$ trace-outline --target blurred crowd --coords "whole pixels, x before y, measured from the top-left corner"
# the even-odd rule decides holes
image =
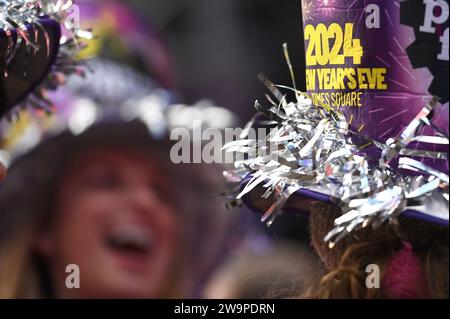
[[[177,103],[195,104],[199,100],[207,99],[227,110],[220,127],[234,127],[247,121],[252,113],[254,100],[263,91],[256,75],[262,71],[277,81],[284,82],[289,79],[280,44],[290,41],[298,72],[302,72],[301,15],[299,1],[156,1],[81,0],[76,2],[80,10],[82,28],[93,28],[94,39],[89,41],[79,57],[87,60],[88,71],[83,79],[70,78],[66,86],[50,96],[58,112],[49,120],[22,114],[18,123],[13,123],[3,136],[10,148],[8,156],[2,153],[2,160],[8,167],[8,178],[0,187],[0,298],[274,298],[299,295],[320,273],[317,260],[306,242],[307,222],[302,216],[293,216],[277,223],[269,230],[259,222],[260,217],[243,208],[225,209],[225,200],[220,194],[227,190],[219,165],[173,165],[168,157],[171,145],[165,131],[169,126],[161,109]],[[132,121],[124,121],[122,110],[139,109]],[[74,280],[75,289],[68,289],[68,280]]]

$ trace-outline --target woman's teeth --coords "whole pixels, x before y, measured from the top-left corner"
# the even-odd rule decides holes
[[[146,252],[150,249],[151,241],[150,235],[147,229],[140,226],[134,225],[120,225],[112,228],[108,235],[108,242],[111,247],[117,249],[125,250],[135,252]]]

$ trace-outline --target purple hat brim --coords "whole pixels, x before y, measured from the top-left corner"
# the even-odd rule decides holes
[[[47,40],[45,34],[40,28],[36,28],[38,36],[36,43],[40,49],[34,53],[32,48],[31,53],[27,57],[25,40],[23,41],[7,70],[7,77],[0,73],[1,96],[0,105],[0,116],[4,115],[8,112],[15,106],[24,100],[47,77],[58,55],[59,49],[59,43],[61,35],[61,28],[59,23],[49,18],[43,18],[38,21],[45,29],[48,36],[49,44],[47,49]],[[7,41],[5,32],[0,30],[0,44],[4,47],[3,43]],[[0,54],[0,61],[4,60],[2,54]],[[15,30],[13,36],[17,36]],[[4,53],[3,49],[0,53]]]
[[[449,220],[447,220],[430,215],[415,209],[408,208],[402,212],[402,216],[441,226],[448,227],[449,225]],[[291,196],[294,198],[302,198],[307,199],[313,201],[321,202],[329,204],[336,204],[337,201],[330,195],[306,189],[300,189]],[[259,214],[264,214],[265,212],[262,208],[257,206],[252,200],[250,195],[247,195],[242,198],[244,205],[248,207],[252,211]],[[285,207],[282,212],[289,213],[308,215],[309,213],[309,207],[302,208]],[[241,189],[242,191],[251,179],[251,176],[247,176],[241,183]]]

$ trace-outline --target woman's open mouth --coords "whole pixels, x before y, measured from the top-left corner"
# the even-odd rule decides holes
[[[145,270],[149,265],[152,258],[153,250],[154,247],[152,237],[148,228],[135,224],[120,224],[110,228],[106,235],[106,245],[109,251],[113,253],[114,257],[118,259],[121,265],[128,269],[135,271]]]

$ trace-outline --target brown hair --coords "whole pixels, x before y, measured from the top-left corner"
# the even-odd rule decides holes
[[[311,212],[310,221],[312,243],[328,270],[327,275],[323,276],[319,283],[310,289],[304,296],[308,298],[386,298],[393,297],[389,295],[382,285],[379,290],[367,288],[365,282],[367,274],[365,269],[368,264],[375,264],[379,266],[381,274],[381,283],[385,277],[387,266],[393,255],[403,247],[403,242],[411,243],[415,254],[420,262],[426,283],[426,291],[423,295],[430,298],[449,298],[449,283],[448,272],[449,262],[448,239],[448,228],[443,228],[417,221],[400,219],[397,226],[388,225],[375,229],[370,228],[359,231],[341,241],[331,250],[323,240],[328,232],[332,229],[335,218],[340,215],[340,210],[336,206],[320,203],[313,203]]]

